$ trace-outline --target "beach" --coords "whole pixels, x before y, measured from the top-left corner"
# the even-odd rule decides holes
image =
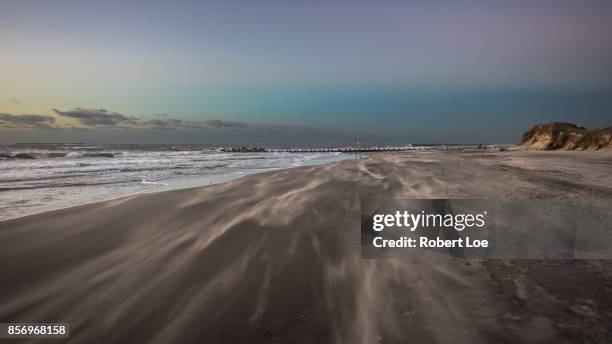
[[[612,151],[452,151],[432,150],[365,154],[359,159],[270,171],[204,187],[139,194],[0,222],[0,322],[69,322],[71,343],[428,343],[539,343],[606,342],[612,335],[612,262],[608,260],[513,260],[453,261],[444,263],[362,259],[360,253],[360,198],[485,198],[517,201],[526,200],[608,199],[612,197]]]

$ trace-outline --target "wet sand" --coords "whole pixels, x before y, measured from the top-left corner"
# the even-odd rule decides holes
[[[501,260],[437,263],[360,259],[360,197],[437,198],[493,198],[506,200],[612,198],[612,152],[442,152],[428,151],[365,155],[361,160],[263,173],[214,186],[139,195],[0,222],[0,322],[70,322],[73,343],[451,343],[607,343],[612,337],[612,262],[606,261]]]

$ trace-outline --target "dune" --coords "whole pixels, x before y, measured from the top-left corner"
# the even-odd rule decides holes
[[[498,198],[509,199],[610,198],[612,194],[612,155],[607,152],[446,152],[424,151],[365,155],[357,160],[268,172],[249,176],[219,185],[138,195],[0,222],[0,321],[69,322],[72,343],[489,343],[540,343],[605,342],[612,330],[612,264],[608,261],[455,261],[443,263],[360,259],[360,197],[434,198]]]
[[[612,127],[599,129],[588,130],[570,123],[549,123],[536,125],[524,134],[520,144],[524,148],[530,149],[547,150],[563,149],[568,150],[581,150],[590,149],[595,150],[612,148]]]

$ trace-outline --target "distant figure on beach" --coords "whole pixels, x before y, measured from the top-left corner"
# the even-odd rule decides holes
[[[479,143],[478,148],[479,150],[482,149],[482,143]]]

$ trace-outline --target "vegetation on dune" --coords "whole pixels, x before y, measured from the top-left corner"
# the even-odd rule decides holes
[[[560,149],[573,150],[579,150],[592,149],[596,150],[608,148],[612,148],[612,127],[589,130],[571,123],[559,122],[552,122],[554,123],[539,124],[524,133],[520,144],[525,148],[531,149],[552,150]]]

